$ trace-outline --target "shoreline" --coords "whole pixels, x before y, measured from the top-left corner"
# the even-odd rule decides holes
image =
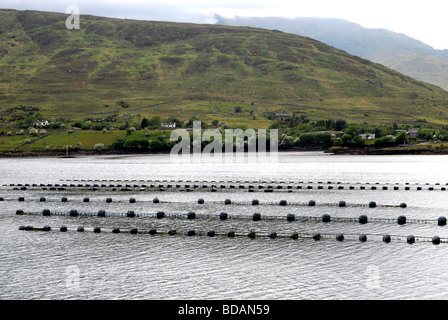
[[[326,154],[339,155],[448,155],[448,148],[383,148],[379,149],[375,148],[363,148],[359,149],[351,148],[332,148],[328,149],[316,148],[292,148],[294,149],[282,150],[277,151],[280,153],[305,152],[322,152]],[[110,150],[96,151],[92,150],[74,151],[67,156],[66,152],[62,150],[58,151],[49,151],[33,152],[29,151],[23,152],[0,152],[0,158],[36,158],[43,157],[66,158],[74,158],[82,156],[115,155],[145,155],[166,154],[170,154],[170,152],[153,152],[149,151],[145,152],[136,152],[121,150]]]

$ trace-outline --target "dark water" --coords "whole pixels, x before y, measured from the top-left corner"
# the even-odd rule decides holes
[[[448,182],[448,156],[334,156],[317,153],[280,154],[279,164],[171,164],[168,156],[85,157],[72,159],[0,159],[0,197],[12,200],[0,202],[0,299],[444,299],[448,297],[447,263],[448,243],[437,245],[423,241],[436,235],[448,240],[448,226],[441,227],[433,220],[447,215],[448,191],[441,190]],[[169,190],[131,188],[124,192],[99,187],[97,191],[89,191],[88,187],[54,191],[31,186],[24,190],[14,190],[10,184],[111,184],[110,179],[121,180],[123,185],[197,183],[200,187],[189,192],[174,188]],[[17,210],[40,212],[47,208],[54,211],[96,212],[101,209],[112,212],[152,213],[156,212],[210,214],[210,218],[199,218],[191,221],[184,218],[124,217],[15,215]],[[288,222],[284,219],[253,221],[249,218],[220,221],[217,215],[224,211],[230,215],[251,217],[255,211],[267,216],[283,217],[290,213],[300,216],[320,217],[325,213],[334,218],[357,218],[364,213],[370,218],[395,219],[404,214],[411,222],[400,226],[394,221],[376,221],[363,224],[351,221],[333,221],[325,224],[319,220]],[[190,228],[200,232],[215,231],[223,234],[232,229],[243,234],[253,230],[265,236],[272,231],[287,235],[293,232],[308,234],[346,234],[345,241],[339,242],[330,237],[317,242],[311,239],[229,237],[185,236]],[[133,227],[146,231],[153,227],[164,232],[174,227],[180,235],[176,236],[122,233],[113,235],[110,231],[114,226],[126,231]],[[284,185],[283,189],[268,193],[258,189],[249,194],[247,184]],[[21,225],[52,226],[52,232],[18,231]],[[297,205],[280,206],[275,203],[283,199],[291,203],[305,203],[315,199],[317,206]],[[210,192],[209,184],[226,184],[226,189]],[[381,236],[386,233],[393,236],[391,243],[383,243]],[[413,244],[406,243],[407,235],[415,235],[418,240]],[[368,234],[367,243],[357,240],[358,234]],[[229,184],[246,185],[245,189],[229,189]],[[258,198],[260,206],[242,204]],[[368,208],[369,200],[379,204],[376,209]],[[336,204],[341,200],[346,201],[347,207],[340,208]],[[58,232],[60,225],[68,226],[68,232]],[[98,226],[105,231],[97,234],[91,231]],[[224,199],[231,199],[235,204],[223,205]],[[76,232],[77,226],[84,226],[86,232]],[[67,196],[70,202],[60,203],[62,196]],[[113,197],[114,203],[105,203],[106,197]],[[199,198],[206,200],[203,205],[196,204]],[[131,197],[137,198],[137,203],[128,203]],[[151,203],[157,196],[163,203]],[[90,197],[90,203],[82,202],[83,197]],[[47,197],[47,202],[36,201],[41,197]],[[16,201],[19,196],[25,197],[25,202]],[[406,202],[405,210],[396,206]],[[287,193],[286,185],[295,186]]]

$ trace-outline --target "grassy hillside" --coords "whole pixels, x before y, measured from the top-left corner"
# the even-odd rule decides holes
[[[238,17],[231,19],[217,16],[218,24],[233,26],[248,26],[279,30],[313,38],[357,56],[379,63],[419,80],[431,83],[447,90],[448,86],[448,50],[437,50],[417,40],[402,34],[383,29],[368,29],[354,23],[340,19],[328,18],[284,18],[268,17],[264,18],[252,17]]]
[[[80,30],[67,30],[65,26],[67,15],[48,12],[0,10],[0,117],[7,122],[11,109],[21,105],[39,107],[41,117],[52,119],[57,118],[72,121],[89,117],[99,118],[114,114],[147,117],[160,114],[162,120],[172,116],[184,121],[195,116],[206,122],[216,119],[232,126],[245,125],[252,128],[266,128],[272,122],[266,118],[267,112],[291,112],[308,115],[312,119],[344,119],[350,122],[389,123],[411,123],[425,119],[428,123],[445,124],[448,120],[448,93],[438,87],[417,81],[385,67],[351,55],[312,39],[282,32],[254,28],[125,20],[82,15]],[[125,107],[118,105],[118,101],[126,101]],[[235,112],[235,107],[241,107],[241,112]]]

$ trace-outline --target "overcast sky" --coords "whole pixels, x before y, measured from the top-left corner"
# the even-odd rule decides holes
[[[232,17],[236,15],[245,16],[270,17],[324,17],[339,18],[358,23],[367,28],[382,28],[405,34],[421,41],[437,49],[448,49],[448,0],[368,0],[298,0],[294,1],[278,0],[250,0],[246,1],[236,0],[166,0],[162,1],[152,0],[56,0],[0,0],[0,8],[40,10],[44,11],[65,12],[66,8],[71,5],[77,6],[82,14],[90,14],[109,17],[182,22],[209,23],[214,23],[213,14],[217,13],[227,17]]]

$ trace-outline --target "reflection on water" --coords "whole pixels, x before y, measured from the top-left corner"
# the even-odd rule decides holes
[[[445,260],[448,253],[448,244],[417,243],[410,245],[403,241],[381,242],[381,234],[448,237],[448,227],[440,227],[435,223],[409,223],[401,226],[392,222],[373,222],[364,225],[352,222],[338,222],[266,220],[255,222],[250,219],[233,219],[222,221],[215,217],[221,212],[251,216],[255,211],[265,215],[284,216],[288,213],[304,216],[321,217],[325,212],[333,217],[359,217],[362,213],[369,216],[395,219],[401,214],[410,219],[436,219],[445,214],[447,191],[439,190],[448,183],[447,156],[334,156],[317,153],[288,153],[279,155],[279,164],[171,164],[167,155],[82,157],[73,159],[0,159],[1,176],[0,197],[11,200],[23,195],[27,199],[38,199],[42,196],[57,200],[64,196],[73,201],[62,203],[58,201],[0,201],[0,230],[2,262],[0,266],[0,298],[5,299],[445,299],[448,295],[448,283],[444,276],[448,270]],[[149,184],[146,180],[207,181],[234,181],[235,185],[251,183],[276,185],[283,181],[291,185],[314,185],[313,189],[276,190],[270,194],[257,189],[251,194],[248,189],[228,188],[210,192],[210,188],[198,188],[190,192],[182,191],[132,188],[129,192],[112,191],[110,187],[91,191],[87,188],[69,188],[65,191],[29,187],[25,190],[14,190],[9,184],[45,184],[66,183],[85,179],[110,184],[109,180],[135,180],[132,184]],[[373,235],[364,243],[354,240],[340,242],[330,239],[319,241],[308,239],[271,238],[184,236],[189,229],[200,231],[214,230],[224,233],[232,229],[243,234],[251,230],[266,234],[272,231],[281,232],[365,234]],[[96,212],[101,209],[117,212],[154,212],[212,214],[215,218],[173,219],[82,216],[77,217],[32,215],[18,216],[15,210],[40,211],[47,208],[56,211],[67,211],[74,208],[81,212]],[[116,226],[126,231],[131,228],[167,230],[174,228],[183,235],[176,236],[101,232],[97,234],[90,231],[96,225],[108,231]],[[267,205],[282,199],[292,202],[316,201],[316,207]],[[17,230],[20,225],[53,226],[52,232],[27,232]],[[224,206],[224,199],[240,202],[258,199],[260,206],[234,204]],[[369,201],[387,205],[408,204],[407,208],[388,207],[368,208]],[[337,203],[342,200],[350,204],[365,204],[345,207],[318,205],[324,203]],[[345,185],[345,190],[327,189],[328,183]],[[400,190],[381,190],[382,185],[393,186],[398,182]],[[65,234],[56,230],[64,224],[70,229]],[[78,226],[84,226],[87,232],[79,233],[75,231]],[[92,202],[83,203],[80,199],[89,196]],[[162,201],[158,205],[151,202],[156,196]],[[107,197],[113,197],[114,203],[105,203]],[[137,203],[129,203],[129,197],[136,197]],[[196,202],[199,198],[206,200],[202,206]],[[416,183],[423,187],[423,191],[416,191]],[[326,188],[316,189],[319,181]],[[408,191],[404,190],[407,182],[412,188]],[[378,182],[378,190],[369,189]],[[427,183],[435,188],[428,192]],[[370,187],[360,191],[361,185]]]

